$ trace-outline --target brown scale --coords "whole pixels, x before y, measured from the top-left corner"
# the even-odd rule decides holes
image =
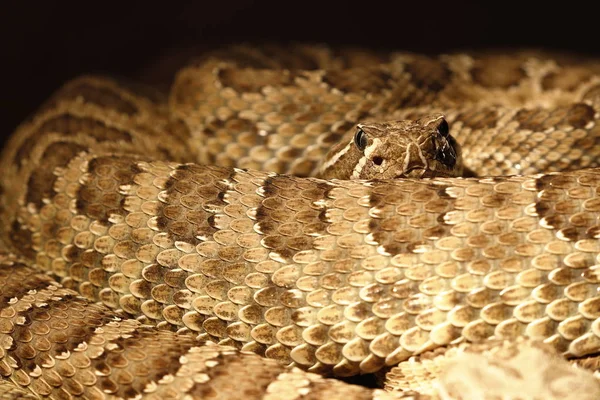
[[[86,216],[92,220],[96,220],[102,223],[108,224],[109,217],[114,214],[121,215],[125,215],[127,210],[123,209],[124,200],[124,196],[118,194],[118,187],[121,185],[129,185],[134,183],[133,177],[142,171],[135,165],[131,159],[111,158],[93,158],[88,165],[88,173],[90,177],[79,189],[76,197],[77,199],[76,205],[79,213]]]
[[[42,283],[29,267],[17,260],[11,261],[4,259],[0,267],[0,283],[18,300],[2,310],[0,321],[0,343],[7,344],[6,337],[7,333],[15,340],[9,348],[0,348],[0,371],[3,377],[11,377],[11,381],[2,381],[0,392],[4,398],[25,398],[32,393],[42,397],[82,396],[99,399],[114,395],[129,399],[141,394],[148,398],[176,397],[185,394],[195,397],[210,395],[225,398],[241,393],[251,399],[262,399],[269,391],[284,399],[310,388],[319,388],[319,393],[331,391],[331,398],[352,397],[370,399],[378,392],[300,371],[287,371],[282,364],[247,353],[241,354],[230,348],[202,345],[191,336],[155,330],[132,320],[119,320],[113,312],[76,296],[75,292],[60,288],[59,284],[45,278],[51,286],[36,284]],[[30,288],[37,287],[37,293],[18,293],[17,282],[24,283]],[[379,393],[380,398],[398,398],[398,396]],[[234,379],[241,375],[254,377],[240,381]]]

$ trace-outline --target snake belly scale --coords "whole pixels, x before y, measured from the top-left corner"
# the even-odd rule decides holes
[[[65,84],[12,134],[0,158],[2,238],[0,312],[0,397],[5,398],[139,398],[413,398],[599,398],[596,357],[600,347],[600,169],[600,91],[599,62],[537,53],[424,55],[298,45],[292,48],[238,46],[205,55],[178,71],[168,95],[139,84],[98,76],[82,76]],[[372,389],[333,379],[388,371],[384,388]]]

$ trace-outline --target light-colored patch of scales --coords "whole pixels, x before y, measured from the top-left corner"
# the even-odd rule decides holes
[[[424,354],[417,360],[409,360],[400,363],[387,374],[389,388],[409,390],[433,396],[437,395],[444,400],[458,398],[491,398],[495,397],[515,398],[590,399],[594,399],[600,396],[600,384],[584,369],[576,368],[557,354],[552,346],[520,338],[514,341],[493,340],[484,344],[468,345],[462,344],[432,351]]]

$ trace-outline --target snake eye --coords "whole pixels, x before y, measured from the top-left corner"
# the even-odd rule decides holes
[[[437,128],[438,133],[444,137],[448,137],[449,133],[449,126],[446,120],[444,119],[442,119]]]
[[[354,138],[354,142],[357,147],[360,151],[364,151],[367,146],[367,135],[360,127],[355,134]]]

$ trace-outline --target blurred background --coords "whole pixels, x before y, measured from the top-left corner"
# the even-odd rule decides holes
[[[307,0],[289,1],[216,0],[179,2],[175,1],[3,2],[0,8],[0,36],[2,68],[0,131],[3,139],[46,98],[65,81],[82,73],[92,72],[114,74],[150,82],[157,82],[168,88],[172,71],[183,63],[192,51],[197,52],[235,42],[279,42],[296,41],[365,46],[382,49],[419,51],[427,53],[486,48],[535,48],[552,49],[600,56],[599,34],[600,19],[591,2],[533,2],[509,0],[483,1],[439,1],[409,0],[390,2],[368,0],[346,1]]]

